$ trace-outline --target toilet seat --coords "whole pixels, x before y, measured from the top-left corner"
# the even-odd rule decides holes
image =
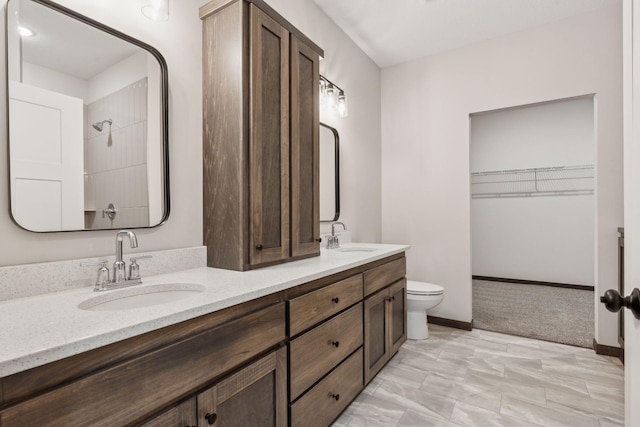
[[[422,295],[426,296],[437,295],[442,295],[444,291],[444,287],[434,284],[425,282],[421,282],[409,280],[407,282],[407,295]]]

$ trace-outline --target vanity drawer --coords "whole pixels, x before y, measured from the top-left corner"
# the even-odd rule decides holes
[[[404,277],[406,274],[406,258],[403,257],[380,266],[364,272],[364,296],[366,297]]]
[[[309,391],[291,406],[291,423],[293,427],[299,426],[312,427],[323,427],[329,425],[349,404],[363,388],[363,351],[361,347],[330,374]]]
[[[363,274],[359,274],[291,300],[289,303],[290,323],[290,336],[294,336],[329,317],[339,312],[363,299]]]
[[[363,303],[359,304],[290,342],[290,369],[291,399],[293,400],[360,346],[363,342]]]

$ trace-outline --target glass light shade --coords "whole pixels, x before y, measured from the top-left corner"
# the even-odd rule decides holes
[[[337,94],[335,89],[333,85],[329,84],[327,88],[325,93],[326,95],[326,105],[329,110],[333,110],[336,106],[337,102]]]
[[[326,82],[324,79],[320,79],[319,86],[319,96],[320,106],[321,108],[325,108],[326,102]]]
[[[169,16],[169,0],[143,0],[141,10],[144,15],[150,19],[156,21],[164,21],[168,20]]]
[[[346,96],[342,91],[338,96],[337,109],[338,115],[342,118],[344,118],[348,116],[348,106]]]

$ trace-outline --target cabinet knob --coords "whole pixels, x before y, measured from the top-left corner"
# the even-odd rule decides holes
[[[340,395],[338,394],[331,394],[331,396],[334,400],[339,401],[340,397]]]
[[[316,242],[321,243],[322,242],[322,238],[316,238],[315,240]]]
[[[340,343],[338,342],[340,341],[331,341],[331,343],[334,347],[338,348]]]
[[[256,244],[256,249],[260,251],[263,250],[263,245],[261,244],[257,245]]]
[[[207,421],[209,425],[213,425],[216,421],[217,419],[217,415],[216,413],[210,414],[212,413],[208,413],[204,416]]]
[[[339,302],[339,298],[338,297],[334,297],[333,299],[332,297],[332,302],[336,304],[340,303]]]

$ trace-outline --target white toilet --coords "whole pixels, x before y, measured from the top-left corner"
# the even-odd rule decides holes
[[[427,339],[429,336],[427,321],[427,310],[435,307],[444,299],[444,287],[430,283],[407,280],[407,331],[408,339],[417,340]]]

